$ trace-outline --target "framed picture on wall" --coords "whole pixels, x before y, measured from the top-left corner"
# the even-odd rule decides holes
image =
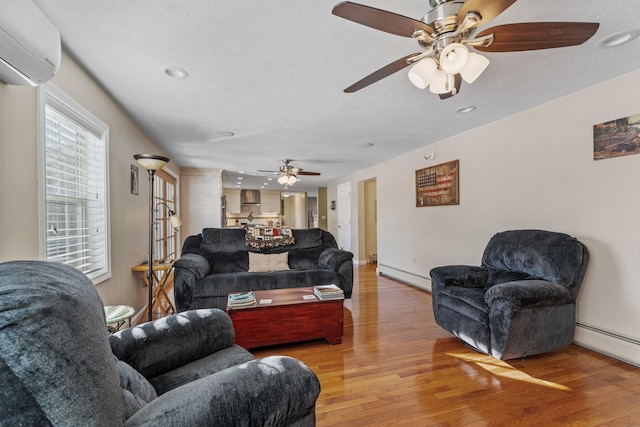
[[[451,205],[459,205],[459,159],[446,163],[422,169],[416,170],[416,207]]]
[[[598,160],[618,157],[636,154],[640,154],[640,114],[629,116],[597,124],[593,126],[594,149],[594,160]]]
[[[130,190],[131,194],[138,195],[139,195],[139,181],[138,179],[139,175],[139,171],[138,166],[131,164],[130,175]]]

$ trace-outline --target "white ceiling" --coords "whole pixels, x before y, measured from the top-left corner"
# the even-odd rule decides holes
[[[293,159],[292,165],[323,174],[319,177],[304,177],[289,190],[313,190],[336,178],[631,71],[640,68],[640,39],[619,47],[604,49],[595,46],[599,40],[616,32],[640,28],[640,9],[636,0],[520,0],[480,30],[499,24],[542,21],[584,21],[602,24],[594,37],[581,46],[541,51],[485,54],[492,63],[472,85],[463,83],[460,94],[444,102],[427,90],[418,90],[407,80],[406,69],[350,95],[341,90],[377,69],[408,54],[422,51],[414,40],[377,31],[330,14],[336,0],[34,0],[61,31],[63,46],[181,167],[225,169],[229,182],[224,186],[236,186],[237,170],[259,176],[258,169],[277,170],[283,158]],[[430,9],[428,0],[364,0],[360,3],[419,19]],[[255,188],[267,181],[268,188],[281,189],[275,181],[245,177],[243,188]],[[174,65],[189,71],[188,79],[168,78],[163,69]],[[478,108],[473,112],[462,116],[454,110],[470,104]],[[231,131],[235,136],[220,136]]]

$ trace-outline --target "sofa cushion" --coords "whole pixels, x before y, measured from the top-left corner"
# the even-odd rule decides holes
[[[210,251],[204,252],[204,256],[211,266],[211,273],[231,273],[244,271],[248,271],[249,267],[249,254],[245,249],[244,251],[226,252],[208,252]]]
[[[148,403],[158,397],[156,391],[148,380],[133,368],[124,362],[119,360],[114,356],[119,376],[122,395],[124,413],[123,414],[123,422],[129,418]]]
[[[249,267],[248,272],[266,272],[285,271],[289,270],[288,259],[288,253],[286,252],[274,254],[265,254],[249,252]]]
[[[243,348],[236,345],[233,345],[173,370],[153,378],[150,380],[159,396],[180,386],[210,375],[236,365],[256,359],[253,355]]]
[[[314,247],[312,248],[289,250],[289,265],[290,269],[300,270],[309,269],[318,269],[318,261],[322,252],[322,247]]]

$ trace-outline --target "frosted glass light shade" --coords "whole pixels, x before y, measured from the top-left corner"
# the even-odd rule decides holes
[[[459,43],[451,43],[443,49],[440,55],[440,66],[442,70],[449,74],[458,74],[466,67],[470,54],[466,46]]]
[[[490,61],[485,57],[481,55],[471,52],[469,55],[469,59],[466,66],[460,73],[465,82],[470,84],[474,82],[487,67]]]
[[[283,175],[279,177],[277,181],[279,181],[277,182],[283,185],[288,183],[288,179],[286,175]]]
[[[430,91],[435,94],[444,94],[449,92],[453,89],[454,85],[454,80],[452,76],[443,71],[438,70],[435,74],[429,86]]]
[[[161,170],[170,160],[169,158],[162,156],[158,155],[146,154],[137,154],[133,156],[133,157],[141,167],[145,169],[150,171],[154,171]]]
[[[288,178],[288,182],[286,182],[290,185],[295,184],[293,183],[297,182],[297,177],[294,175],[290,175]]]
[[[182,225],[182,222],[180,217],[176,214],[169,216],[168,221],[169,219],[169,222],[174,229],[176,229]]]
[[[434,75],[438,71],[437,66],[433,58],[424,58],[411,67],[408,73],[408,77],[412,84],[413,84],[420,89],[425,89],[430,83]]]

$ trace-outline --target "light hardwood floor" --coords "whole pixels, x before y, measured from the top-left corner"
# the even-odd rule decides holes
[[[458,340],[436,325],[433,319],[430,293],[375,275],[375,266],[369,265],[355,269],[353,298],[345,301],[345,328],[342,345],[330,345],[325,340],[253,350],[258,358],[274,354],[288,355],[304,361],[319,377],[322,389],[316,408],[318,426],[557,426],[640,426],[640,368],[616,360],[575,345],[551,353],[522,360],[500,361],[468,349]]]

